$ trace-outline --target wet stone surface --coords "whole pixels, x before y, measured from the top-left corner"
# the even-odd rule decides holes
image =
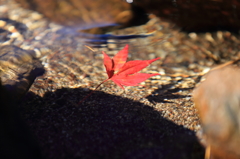
[[[22,100],[20,106],[21,114],[38,140],[45,158],[169,158],[204,158],[204,149],[200,144],[195,133],[201,128],[197,111],[192,101],[191,92],[202,76],[214,66],[228,61],[235,60],[239,55],[239,36],[226,31],[221,31],[209,33],[185,33],[173,28],[173,24],[165,22],[151,15],[149,22],[143,25],[109,32],[112,36],[100,41],[94,37],[89,38],[91,34],[83,34],[71,29],[49,21],[42,15],[36,12],[21,8],[14,1],[2,1],[0,11],[4,19],[0,20],[1,36],[4,41],[0,45],[14,45],[27,50],[38,50],[41,54],[40,60],[45,68],[45,74],[37,78],[27,94]],[[142,71],[148,73],[160,73],[161,75],[153,77],[140,84],[145,86],[133,87],[125,87],[124,91],[113,83],[109,81],[105,83],[92,95],[79,106],[78,102],[82,99],[102,81],[107,78],[103,63],[103,59],[101,51],[105,51],[108,55],[113,56],[127,44],[130,46],[128,60],[146,60],[161,57],[161,59],[153,63]],[[127,39],[126,36],[139,37]],[[19,22],[17,27],[12,21]],[[120,39],[123,35],[125,38]],[[20,29],[25,27],[28,29]]]

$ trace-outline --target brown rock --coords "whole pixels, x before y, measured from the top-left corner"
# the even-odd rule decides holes
[[[53,0],[15,0],[18,2],[24,7],[30,9],[40,12],[48,18],[55,22],[68,26],[79,28],[87,29],[93,27],[106,26],[111,25],[115,23],[121,24],[125,24],[129,22],[132,18],[132,13],[130,4],[125,1],[119,0],[107,0],[109,1],[101,0],[63,0],[59,1]]]
[[[240,153],[239,149],[240,145],[240,68],[233,66],[228,66],[221,68],[210,71],[205,77],[205,80],[194,89],[193,96],[196,108],[198,109],[206,142],[207,145],[210,149],[210,153],[212,158],[227,159],[235,159],[240,158]]]
[[[36,77],[42,75],[44,72],[43,66],[36,56],[36,55],[35,51],[29,50],[24,50],[18,47],[11,45],[8,45],[0,47],[0,77],[3,87],[5,87],[16,99],[17,100],[21,98],[28,90],[34,81]]]
[[[36,52],[31,50],[24,50],[18,47],[11,45],[0,46],[0,150],[1,158],[8,159],[18,158],[23,159],[38,159],[42,158],[40,148],[33,135],[29,130],[27,126],[20,116],[18,105],[19,99],[26,93],[34,81],[37,76],[41,75],[45,72],[41,63],[38,59]]]

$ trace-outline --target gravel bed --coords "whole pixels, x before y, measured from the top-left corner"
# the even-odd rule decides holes
[[[137,35],[145,35],[141,38],[123,39],[107,39],[101,43],[95,39],[49,21],[39,13],[23,9],[12,1],[0,1],[0,12],[0,28],[3,32],[0,40],[4,39],[1,45],[11,44],[26,49],[38,51],[42,54],[40,59],[46,70],[45,74],[37,78],[26,96],[20,104],[21,114],[38,140],[45,158],[165,158],[204,158],[204,149],[200,144],[195,133],[201,129],[198,115],[193,103],[191,95],[192,91],[202,76],[210,70],[213,66],[233,60],[239,57],[239,36],[226,31],[222,31],[207,33],[188,33],[182,32],[175,26],[151,15],[151,20],[145,25],[112,31],[111,34],[116,36]],[[144,60],[162,57],[142,71],[148,73],[159,73],[162,74],[140,83],[145,86],[133,87],[125,87],[124,91],[113,83],[109,81],[105,83],[80,105],[78,103],[102,81],[107,78],[103,63],[102,50],[112,56],[126,45],[130,44],[129,53],[129,60],[135,60],[140,59]]]

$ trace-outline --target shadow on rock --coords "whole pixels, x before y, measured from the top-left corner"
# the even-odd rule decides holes
[[[11,92],[7,91],[7,90],[2,84],[0,79],[0,135],[0,158],[3,159],[12,159],[16,158],[21,159],[41,159],[42,157],[40,150],[40,148],[33,135],[29,130],[26,124],[22,119],[20,115],[18,110],[16,96],[13,96]]]
[[[48,93],[42,98],[33,94],[29,93],[23,101],[21,105],[21,113],[38,139],[43,152],[46,158],[89,158],[93,159],[98,158],[110,159],[117,158],[131,159],[148,158],[164,158],[169,159],[174,158],[183,159],[203,158],[204,150],[199,143],[194,132],[165,119],[161,117],[161,113],[146,105],[129,99],[114,95],[107,94],[99,91],[96,92],[80,105],[75,104],[90,92],[79,89],[60,89],[55,92]]]

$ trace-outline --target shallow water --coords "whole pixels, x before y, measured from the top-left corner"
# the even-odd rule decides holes
[[[39,141],[44,154],[48,158],[65,158],[70,156],[74,158],[83,157],[88,158],[122,158],[161,157],[165,156],[174,158],[177,151],[178,158],[203,158],[204,151],[197,139],[195,132],[201,128],[199,118],[191,97],[191,92],[202,76],[214,66],[233,60],[239,56],[239,35],[228,31],[219,31],[198,33],[194,32],[183,32],[180,26],[149,14],[149,21],[141,25],[122,28],[99,28],[94,25],[89,25],[90,30],[82,30],[58,24],[48,20],[38,13],[20,8],[13,1],[0,8],[0,12],[8,15],[0,20],[1,30],[1,40],[6,44],[14,45],[23,49],[38,50],[41,55],[40,61],[44,66],[46,73],[35,80],[26,97],[21,104],[21,111],[22,115]],[[142,83],[145,87],[127,87],[123,91],[110,81],[105,83],[87,100],[80,106],[76,104],[102,81],[108,78],[105,70],[101,51],[105,51],[108,55],[113,56],[127,44],[129,44],[129,55],[128,60],[145,60],[162,57],[142,71],[148,73],[160,73],[161,75],[149,79]],[[170,1],[177,4],[181,1]],[[5,21],[8,25],[1,25]]]

